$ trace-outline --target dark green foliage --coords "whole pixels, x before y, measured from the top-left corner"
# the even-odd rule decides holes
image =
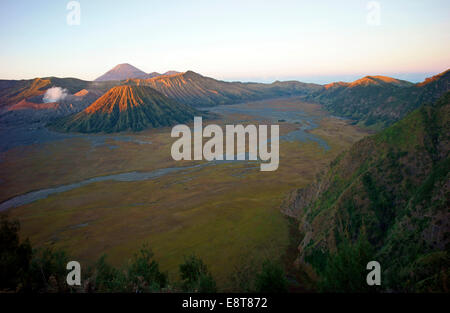
[[[320,274],[324,272],[326,267],[329,255],[329,252],[318,248],[316,249],[310,249],[308,253],[305,257],[305,262],[306,262],[313,265],[315,270]]]
[[[362,178],[363,184],[369,197],[370,202],[370,208],[374,211],[377,218],[377,226],[376,233],[373,234],[373,241],[378,241],[382,239],[386,233],[387,229],[394,223],[395,219],[395,211],[392,196],[387,193],[385,188],[376,185],[374,180],[368,171]]]
[[[231,283],[233,287],[233,292],[258,293],[281,293],[288,292],[288,281],[282,262],[266,258],[262,259],[256,258],[245,258],[244,262],[235,268],[231,278]]]
[[[184,263],[180,265],[179,270],[182,281],[182,285],[183,291],[188,292],[213,293],[217,291],[216,284],[211,274],[208,272],[207,267],[199,257],[198,259],[195,255],[191,255],[193,256],[186,257]]]
[[[94,273],[95,281],[95,290],[98,292],[124,292],[128,291],[129,287],[128,281],[124,271],[119,270],[107,263],[106,259],[106,255],[102,255],[95,265],[95,275]]]
[[[30,276],[32,284],[32,290],[35,292],[61,292],[66,291],[69,289],[66,283],[66,276],[68,272],[66,269],[66,265],[70,260],[66,253],[62,250],[55,250],[48,248],[36,249],[33,253],[33,257],[31,263]]]
[[[28,280],[28,275],[32,252],[30,244],[28,240],[20,243],[18,233],[20,226],[17,221],[9,221],[6,215],[2,215],[0,221],[0,290],[21,291],[27,288]]]
[[[448,279],[450,276],[450,256],[448,251],[439,251],[418,257],[416,261],[406,268],[402,269],[399,276],[404,279],[404,291],[409,292],[421,293],[426,292],[432,292],[447,293],[449,292]]]
[[[128,269],[128,279],[132,282],[135,287],[134,289],[138,292],[147,291],[155,291],[160,289],[166,287],[167,283],[167,275],[159,271],[159,265],[153,258],[153,254],[148,246],[144,245],[137,254],[136,253]]]
[[[440,206],[450,208],[450,199],[448,190],[445,198],[443,198],[441,203],[432,200],[433,190],[438,182],[444,181],[450,172],[450,158],[446,158],[440,162],[435,165],[432,171],[417,190],[412,200],[411,205],[414,207],[424,202],[433,207]]]
[[[249,293],[255,291],[254,282],[255,284],[256,271],[255,262],[251,259],[246,258],[246,262],[237,266],[236,266],[230,278],[231,285],[233,286],[233,292],[244,292]]]
[[[193,282],[197,281],[201,274],[205,273],[207,272],[207,268],[206,266],[201,259],[198,258],[194,255],[185,258],[185,263],[181,264],[179,268],[182,280],[186,283],[188,284],[192,284]]]
[[[217,288],[216,283],[214,279],[211,274],[207,273],[209,274],[204,274],[200,275],[198,282],[198,287],[197,291],[200,293],[215,293],[217,292]]]
[[[374,287],[366,285],[366,277],[368,273],[366,269],[367,263],[374,260],[375,253],[364,232],[361,232],[361,234],[356,242],[352,243],[349,239],[344,239],[337,248],[336,253],[329,254],[325,267],[321,275],[321,280],[319,284],[320,289],[325,292],[367,292],[374,291]]]
[[[100,292],[131,292],[135,293],[148,292],[157,292],[167,286],[167,274],[159,272],[159,264],[153,258],[153,254],[150,248],[145,244],[134,256],[126,268],[118,269],[110,265],[106,259],[106,255],[103,255],[97,262],[93,270],[94,284],[95,291]]]
[[[64,292],[70,290],[65,282],[67,273],[66,265],[69,260],[64,251],[58,250],[53,250],[49,248],[32,250],[29,240],[19,243],[18,232],[20,228],[18,221],[9,221],[4,214],[1,218],[0,235],[0,290],[20,291],[29,292]]]
[[[262,293],[282,293],[287,292],[287,280],[282,266],[278,263],[267,260],[263,262],[261,271],[256,277],[255,283],[256,291]]]

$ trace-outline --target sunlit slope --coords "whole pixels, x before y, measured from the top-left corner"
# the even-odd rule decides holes
[[[193,120],[195,114],[195,110],[188,106],[177,102],[168,98],[152,88],[144,86],[128,86],[122,86],[114,87],[80,113],[56,121],[51,126],[59,130],[88,133],[99,132],[116,132],[128,130],[137,131],[152,127],[157,127],[168,126]]]
[[[18,103],[24,100],[30,100],[37,103],[42,102],[42,97],[47,89],[54,87],[60,87],[67,90],[67,94],[75,94],[84,89],[98,93],[102,94],[112,87],[117,85],[120,83],[115,81],[109,82],[94,82],[86,81],[74,78],[67,78],[48,77],[44,78],[38,78],[27,80],[0,80],[0,108],[4,108]]]
[[[308,99],[321,103],[331,112],[337,115],[353,119],[362,125],[371,127],[377,129],[382,129],[392,124],[402,118],[425,102],[432,103],[445,93],[450,90],[449,77],[450,79],[450,70],[447,71],[428,79],[422,83],[416,84],[384,76],[368,76],[350,83],[341,82],[333,83],[323,86],[325,87],[307,97]]]
[[[254,100],[282,96],[309,94],[311,92],[320,88],[319,85],[296,82],[276,82],[272,84],[247,83],[235,82],[226,82],[203,76],[191,71],[169,75],[165,75],[148,79],[131,79],[126,81],[127,84],[143,85],[151,87],[159,91],[168,97],[189,105],[204,107],[225,104],[231,104],[250,100]]]

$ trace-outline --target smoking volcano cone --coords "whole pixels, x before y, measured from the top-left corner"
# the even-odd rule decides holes
[[[148,128],[152,128],[168,126],[192,120],[197,111],[189,106],[168,98],[159,92],[150,87],[144,86],[124,85],[112,88],[106,93],[83,111],[79,113],[59,120],[53,123],[54,128],[65,131],[88,133],[104,132],[139,131]]]

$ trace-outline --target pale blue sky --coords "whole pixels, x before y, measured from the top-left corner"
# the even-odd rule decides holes
[[[29,1],[19,0],[0,0],[0,79],[17,79],[48,76],[71,77],[92,80],[119,63],[130,63],[146,72],[174,70],[192,70],[211,77],[228,80],[263,81],[294,79],[322,83],[339,80],[351,80],[364,75],[389,75],[415,81],[450,68],[450,0],[412,0],[378,1],[381,5],[381,24],[377,26],[367,25],[366,18],[368,13],[366,0],[328,1],[324,0],[306,1],[247,1],[185,0],[145,1],[81,0],[81,25],[69,26],[66,22],[68,1],[60,0]]]

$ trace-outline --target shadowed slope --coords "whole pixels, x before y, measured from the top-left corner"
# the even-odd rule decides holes
[[[94,80],[97,81],[116,81],[125,80],[129,78],[146,78],[148,74],[131,65],[127,63],[123,63],[125,64],[120,64],[116,66],[115,67],[96,79]]]
[[[450,218],[449,208],[450,182],[450,162],[449,158],[450,144],[450,93],[446,93],[435,105],[426,105],[409,114],[403,119],[379,133],[355,143],[350,150],[344,153],[331,163],[328,171],[322,175],[316,182],[305,188],[293,193],[285,209],[288,214],[299,219],[304,238],[299,247],[299,260],[313,265],[317,272],[324,273],[327,266],[327,255],[340,252],[340,246],[347,238],[352,242],[356,241],[360,233],[364,232],[376,251],[371,260],[377,260],[382,264],[384,275],[383,289],[392,290],[421,292],[426,291],[445,291],[445,278],[449,276]],[[443,268],[440,264],[447,263],[447,267]]]

